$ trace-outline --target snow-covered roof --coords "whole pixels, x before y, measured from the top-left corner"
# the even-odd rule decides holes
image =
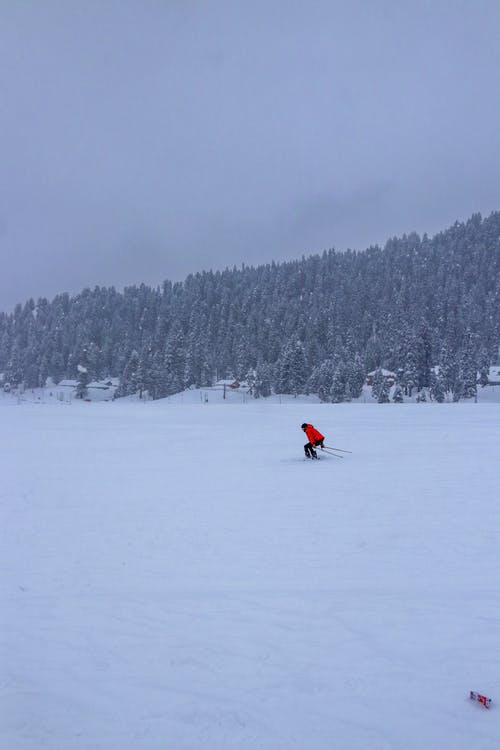
[[[499,384],[500,386],[500,365],[497,365],[490,367],[489,370],[488,380],[490,384]]]
[[[241,381],[234,379],[222,379],[217,381],[213,387],[217,389],[223,388],[225,386],[230,388],[234,390],[249,390],[250,387],[247,381]]]
[[[118,387],[119,383],[119,378],[108,378],[100,381],[93,381],[88,384],[86,388],[94,388],[101,389],[114,387]],[[57,385],[49,385],[54,388],[65,387],[76,388],[78,384],[78,381],[73,379],[65,379],[60,381]]]
[[[118,383],[111,382],[111,379],[107,380],[90,382],[87,386],[88,390],[90,388],[105,389],[114,388],[118,387]]]
[[[372,371],[367,374],[367,376],[375,376],[376,372],[380,369],[382,373],[385,377],[396,377],[396,374],[383,368],[376,368],[378,369]]]

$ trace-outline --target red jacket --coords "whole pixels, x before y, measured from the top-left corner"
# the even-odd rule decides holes
[[[320,441],[324,439],[324,436],[310,424],[307,424],[306,429],[305,427],[305,432],[310,443],[314,443],[316,441]]]

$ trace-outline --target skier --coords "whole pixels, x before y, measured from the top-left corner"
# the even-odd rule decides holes
[[[304,447],[306,458],[317,459],[318,457],[315,449],[318,445],[323,449],[323,442],[325,438],[319,431],[314,428],[312,424],[304,423],[300,427],[306,434],[309,441]]]

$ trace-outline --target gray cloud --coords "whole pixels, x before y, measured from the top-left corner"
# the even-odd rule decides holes
[[[500,44],[500,5],[494,0],[472,4],[458,0],[415,3],[397,1],[337,3],[326,0],[310,3],[258,2],[250,4],[123,0],[74,2],[25,0],[0,5],[0,309],[9,309],[16,301],[96,284],[159,283],[165,278],[181,279],[191,271],[289,258],[335,246],[361,249],[395,234],[414,230],[432,233],[473,212],[500,209]]]

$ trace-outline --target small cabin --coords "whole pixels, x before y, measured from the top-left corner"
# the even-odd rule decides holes
[[[381,369],[383,375],[386,381],[389,386],[393,386],[396,381],[396,374],[383,368],[378,368],[372,371],[366,375],[366,385],[371,386],[373,385],[373,381],[376,373],[378,369]]]
[[[241,385],[239,381],[234,379],[224,379],[216,381],[215,388],[229,388],[233,390],[239,389]]]
[[[488,381],[487,385],[491,385],[492,386],[496,385],[500,385],[500,365],[490,366],[488,376]]]

